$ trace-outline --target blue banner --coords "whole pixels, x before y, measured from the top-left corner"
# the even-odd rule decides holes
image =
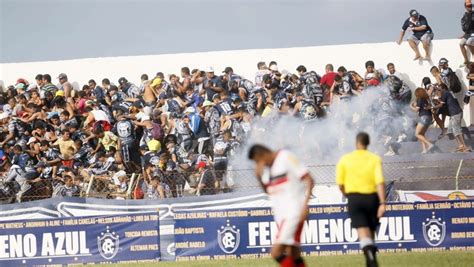
[[[184,211],[175,213],[175,226],[176,260],[181,261],[200,259],[255,258],[268,256],[278,230],[273,218],[271,209],[265,208],[243,208],[245,209]],[[381,252],[427,251],[446,250],[474,250],[474,201],[446,201],[444,202],[407,203],[392,203],[387,206],[387,213],[380,221],[380,225],[376,235],[377,243]],[[309,207],[309,216],[304,225],[301,237],[301,245],[305,255],[334,255],[359,253],[359,246],[356,231],[350,227],[351,222],[346,213],[347,209],[346,205],[322,205]]]
[[[158,213],[137,213],[123,215],[79,217],[37,220],[5,221],[0,222],[0,266],[23,266],[61,264],[106,263],[140,262],[145,261],[156,261],[160,259],[159,244],[159,218]]]

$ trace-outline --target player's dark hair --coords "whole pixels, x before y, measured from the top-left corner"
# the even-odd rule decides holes
[[[271,153],[271,150],[268,148],[262,145],[256,144],[251,147],[248,154],[248,157],[251,161],[260,155],[268,153]]]
[[[369,134],[368,134],[364,132],[359,132],[356,137],[356,142],[366,147],[370,144],[370,139]]]

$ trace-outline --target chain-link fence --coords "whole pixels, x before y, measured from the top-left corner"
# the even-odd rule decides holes
[[[46,179],[39,181],[27,181],[20,184],[16,181],[4,182],[5,176],[0,183],[0,203],[9,203],[30,201],[54,197],[69,196],[118,199],[162,198],[181,197],[203,194],[223,194],[235,191],[241,191],[260,188],[252,169],[233,170],[231,168],[225,172],[208,169],[205,175],[202,171],[188,172],[164,172],[159,179],[145,179],[141,173],[130,174],[120,177],[113,177],[113,174],[98,176],[92,176],[85,180],[81,177],[75,177],[73,182],[65,186],[62,181],[51,179]],[[386,181],[393,184],[395,189],[404,190],[453,190],[474,189],[474,159],[419,161],[383,163],[383,168]],[[335,184],[335,165],[320,165],[318,166],[309,166],[308,168],[317,185],[328,185]]]

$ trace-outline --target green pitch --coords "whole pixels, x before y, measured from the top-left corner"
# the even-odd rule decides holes
[[[443,252],[416,252],[392,254],[382,254],[378,256],[380,266],[383,267],[391,266],[396,267],[400,266],[405,267],[443,267],[447,266],[462,267],[474,267],[474,251],[459,252],[457,251],[447,251]],[[131,264],[115,265],[118,266],[148,267],[154,266],[173,267],[183,266],[196,267],[210,267],[214,266],[225,267],[242,267],[246,266],[255,267],[276,267],[277,265],[269,258],[264,259],[248,260],[203,261],[185,262],[171,262],[149,263]],[[349,266],[354,267],[361,266],[365,266],[363,255],[344,255],[340,256],[330,256],[306,257],[305,260],[308,267],[319,266],[342,266]]]

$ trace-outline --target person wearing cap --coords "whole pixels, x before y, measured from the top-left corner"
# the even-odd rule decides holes
[[[212,172],[207,166],[208,165],[204,162],[199,162],[197,166],[195,167],[197,168],[199,177],[197,186],[196,191],[196,195],[212,195],[216,194],[219,189],[216,186],[216,180],[215,176]]]
[[[119,85],[119,89],[120,89],[130,98],[138,98],[142,93],[141,91],[140,93],[140,88],[134,84],[130,83],[125,77],[121,77],[118,81]]]
[[[224,89],[224,85],[222,79],[218,76],[214,74],[214,70],[211,66],[205,70],[206,74],[206,77],[203,82],[203,89],[201,93],[201,94],[205,92],[207,101],[208,100],[212,100],[212,97],[216,94],[220,93],[225,90]]]
[[[469,59],[466,47],[469,49],[471,55],[474,54],[474,12],[472,12],[472,1],[465,1],[465,7],[466,11],[463,16],[461,20],[461,25],[463,33],[461,37],[460,45],[460,49],[464,59],[463,64],[459,67],[465,67],[469,63]]]
[[[415,53],[415,57],[414,60],[418,60],[422,58],[418,46],[419,43],[422,42],[425,53],[424,60],[430,60],[430,56],[431,42],[434,38],[434,34],[431,28],[428,24],[427,19],[417,11],[413,9],[409,12],[410,18],[406,19],[402,27],[399,39],[397,43],[400,45],[402,43],[405,33],[408,29],[412,31],[412,35],[408,39],[408,43]]]
[[[439,69],[439,77],[440,81],[438,82],[445,84],[449,90],[453,92],[453,93],[457,93],[463,89],[461,88],[457,88],[458,90],[452,87],[456,86],[455,85],[453,79],[457,79],[457,82],[460,83],[459,79],[456,74],[449,66],[449,61],[445,58],[441,58],[439,61],[438,65]]]
[[[106,131],[101,127],[97,127],[92,131],[94,138],[98,138],[97,146],[95,150],[96,152],[100,150],[101,146],[106,152],[109,152],[112,147],[116,148],[120,147],[119,140],[118,136],[117,136],[113,133],[110,131]]]
[[[73,96],[73,88],[71,84],[68,80],[68,78],[66,74],[65,73],[61,73],[57,78],[58,78],[60,85],[59,90],[64,92],[64,96],[66,97],[70,97]]]

